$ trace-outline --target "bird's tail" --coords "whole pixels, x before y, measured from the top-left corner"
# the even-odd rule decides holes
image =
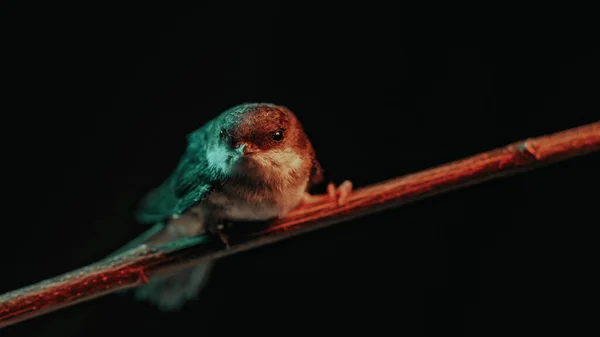
[[[133,289],[136,299],[149,302],[155,305],[162,310],[167,311],[172,311],[180,309],[187,301],[196,297],[201,291],[209,277],[214,261],[207,261],[189,268],[175,272],[174,274],[156,276],[150,279],[149,283]],[[109,256],[114,256],[143,244],[157,244],[172,241],[182,237],[175,231],[169,230],[168,226],[160,223],[143,233]]]

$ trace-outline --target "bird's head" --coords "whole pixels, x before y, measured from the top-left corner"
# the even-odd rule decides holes
[[[301,178],[308,177],[314,156],[314,152],[301,124],[293,113],[285,107],[263,103],[254,103],[238,105],[226,111],[217,119],[214,131],[219,132],[214,136],[218,138],[213,154],[209,153],[209,164],[220,166],[224,169],[229,170],[230,174],[240,175],[267,183],[288,182]]]

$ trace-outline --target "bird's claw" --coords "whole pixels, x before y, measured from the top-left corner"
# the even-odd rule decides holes
[[[330,182],[327,187],[327,195],[312,195],[307,192],[303,195],[301,205],[304,206],[312,204],[323,200],[324,197],[330,199],[335,200],[338,206],[339,206],[345,203],[347,198],[351,193],[353,188],[352,181],[346,180],[336,188],[334,183]]]
[[[327,188],[328,194],[330,198],[336,200],[338,206],[344,204],[347,198],[350,194],[352,190],[353,186],[351,181],[346,180],[336,188],[332,182],[329,183]]]
[[[227,234],[225,234],[225,228],[229,227],[232,225],[227,223],[227,224],[220,223],[215,226],[209,229],[209,232],[213,235],[219,238],[220,241],[224,244],[226,248],[230,248],[229,239]]]

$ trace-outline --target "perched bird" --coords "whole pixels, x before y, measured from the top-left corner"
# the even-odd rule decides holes
[[[292,210],[323,198],[333,198],[341,205],[352,189],[352,182],[344,181],[338,188],[330,182],[327,195],[312,195],[308,193],[310,187],[323,181],[323,170],[316,158],[314,150],[300,122],[290,110],[282,106],[264,103],[254,103],[237,105],[223,112],[200,128],[188,135],[188,145],[176,168],[165,181],[146,195],[141,202],[136,217],[139,222],[156,226],[124,247],[129,248],[145,243],[161,243],[209,232],[217,235],[225,222],[265,220],[283,217]],[[214,262],[209,261],[171,275],[152,278],[148,284],[135,289],[136,298],[149,301],[165,311],[180,309],[187,301],[198,295],[209,275]]]

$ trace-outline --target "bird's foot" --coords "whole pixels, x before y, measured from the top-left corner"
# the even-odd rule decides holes
[[[226,223],[221,222],[213,226],[209,226],[208,228],[208,232],[218,238],[224,244],[226,248],[230,248],[229,239],[228,235],[225,233],[225,229],[231,226],[231,223],[226,222]]]
[[[347,198],[351,193],[353,188],[352,181],[346,180],[336,188],[334,183],[329,183],[327,187],[327,194],[315,195],[305,192],[302,198],[301,203],[302,207],[316,203],[321,202],[325,199],[335,200],[338,206],[344,204]]]

